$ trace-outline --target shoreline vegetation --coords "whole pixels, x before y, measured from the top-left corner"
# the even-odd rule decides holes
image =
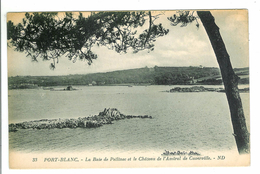
[[[221,85],[223,84],[220,72],[218,68],[210,67],[201,67],[203,66],[195,67],[192,66],[188,67],[160,67],[156,66],[151,68],[146,67],[142,68],[132,69],[102,73],[84,74],[67,75],[55,76],[14,76],[8,77],[8,89],[32,89],[63,86],[73,85],[74,86],[138,86],[161,85]],[[239,78],[239,84],[249,84],[249,67],[245,68],[235,68],[234,70],[236,74]]]
[[[144,115],[135,116],[133,115],[125,115],[119,112],[118,109],[114,108],[106,108],[101,112],[97,115],[82,118],[80,117],[77,119],[44,119],[31,121],[27,121],[20,123],[13,123],[9,124],[9,132],[16,132],[20,129],[38,129],[36,130],[45,129],[52,129],[56,128],[60,129],[65,128],[96,128],[101,126],[105,124],[113,124],[113,121],[118,120],[135,118],[139,118],[143,119],[147,118],[152,119],[152,116]]]

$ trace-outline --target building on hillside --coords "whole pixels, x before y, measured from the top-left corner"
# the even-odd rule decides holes
[[[92,85],[94,86],[97,85],[96,81],[92,81]]]
[[[197,80],[193,78],[195,77],[191,77],[190,79],[185,82],[188,84],[193,84],[197,83]]]

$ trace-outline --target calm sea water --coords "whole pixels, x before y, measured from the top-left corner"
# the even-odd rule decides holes
[[[176,86],[139,86],[129,87],[125,86],[89,87],[79,86],[77,91],[51,91],[39,89],[21,90],[10,90],[8,99],[9,101],[9,123],[13,123],[46,118],[75,118],[98,114],[106,108],[116,108],[122,113],[128,115],[151,115],[154,119],[128,119],[116,121],[111,125],[104,125],[98,128],[86,129],[79,128],[75,129],[30,130],[20,130],[14,133],[9,133],[9,144],[10,150],[25,152],[65,152],[96,151],[100,152],[104,151],[115,150],[120,152],[133,151],[155,151],[162,152],[166,150],[174,151],[179,150],[192,151],[236,151],[236,147],[231,124],[229,110],[225,94],[215,92],[193,93],[169,93],[161,91],[169,90]],[[249,93],[242,93],[241,96],[248,125],[249,125]]]

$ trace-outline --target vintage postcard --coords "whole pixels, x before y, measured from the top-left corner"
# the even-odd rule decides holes
[[[167,167],[242,166],[250,166],[249,62],[248,10],[211,10],[143,11],[40,12],[7,13],[8,94],[9,164],[10,169],[122,168]]]

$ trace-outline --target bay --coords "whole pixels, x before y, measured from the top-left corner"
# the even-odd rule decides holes
[[[92,151],[99,152],[115,150],[119,152],[142,151],[153,151],[162,152],[166,150],[174,151],[178,150],[191,151],[236,151],[235,140],[234,140],[228,105],[225,94],[214,92],[188,93],[170,93],[164,92],[177,86],[135,86],[131,87],[123,86],[78,86],[76,91],[50,91],[41,89],[19,90],[10,90],[8,95],[9,105],[9,123],[14,123],[32,120],[60,118],[73,118],[84,117],[97,114],[107,108],[116,108],[122,113],[126,115],[151,115],[154,119],[128,119],[116,121],[111,125],[104,125],[98,128],[88,129],[79,128],[75,129],[28,130],[20,130],[14,133],[9,133],[9,145],[11,150],[26,152],[67,152]],[[249,107],[249,93],[240,93],[248,127],[250,130]],[[206,86],[209,87],[223,87],[221,86]]]

